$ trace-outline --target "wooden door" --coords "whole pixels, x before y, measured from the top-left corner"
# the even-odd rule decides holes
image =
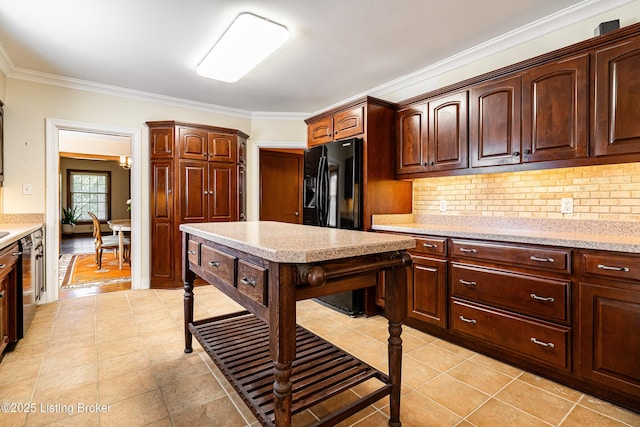
[[[469,137],[470,163],[472,167],[490,166],[521,163],[521,140],[520,135],[521,125],[521,78],[519,76],[499,81],[473,87],[470,91],[470,116]]]
[[[640,395],[640,341],[637,334],[640,329],[640,292],[633,290],[631,286],[616,286],[610,282],[602,285],[587,283],[579,283],[579,362],[580,375],[584,378],[604,384],[610,388],[637,396]]]
[[[207,146],[208,142],[207,137],[207,132],[200,129],[185,127],[178,127],[178,133],[180,158],[184,159],[205,160],[207,159]]]
[[[232,135],[209,132],[208,135],[208,161],[227,162],[235,163],[236,157],[235,136]]]
[[[175,244],[174,233],[173,161],[154,161],[151,165],[151,243],[150,248],[151,270],[151,279],[175,280],[174,264],[176,255],[174,251]]]
[[[445,260],[426,258],[412,255],[413,265],[411,274],[408,283],[408,316],[412,318],[444,328],[446,328],[447,322],[446,316],[447,300],[447,261]]]
[[[396,170],[397,174],[422,172],[427,170],[426,129],[424,106],[417,106],[399,111],[396,118],[398,154],[397,166]]]
[[[596,66],[595,125],[595,155],[599,156],[632,153],[640,153],[640,78],[640,36],[613,47],[597,51],[595,57]]]
[[[545,161],[587,157],[588,153],[589,123],[588,119],[589,103],[589,55],[584,55],[534,68],[523,75],[523,97],[522,118],[523,144],[523,162]]]
[[[184,160],[180,160],[178,177],[179,181],[178,186],[178,195],[180,215],[180,223],[189,222],[203,222],[207,220],[207,198],[208,194],[207,181],[207,162],[202,161]]]
[[[334,126],[334,140],[337,140],[355,136],[364,133],[364,106],[359,106],[354,108],[336,113],[333,120]]]
[[[237,220],[236,213],[236,170],[234,164],[215,162],[209,162],[208,167],[207,203],[208,221],[233,221]]]
[[[430,171],[458,169],[468,167],[468,115],[467,110],[468,98],[467,91],[462,91],[428,101],[428,149],[429,153],[428,166]]]
[[[275,221],[302,224],[302,185],[304,169],[304,162],[303,155],[300,151],[294,152],[287,152],[264,150],[260,150],[260,221]]]
[[[174,130],[171,126],[165,128],[154,128],[150,129],[150,139],[151,143],[150,150],[150,158],[153,159],[173,158],[174,142]]]

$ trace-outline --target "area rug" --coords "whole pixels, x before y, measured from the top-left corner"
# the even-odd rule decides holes
[[[127,282],[131,281],[131,271],[129,263],[123,263],[123,268],[119,270],[119,263],[117,258],[113,257],[113,253],[107,253],[103,254],[102,263],[102,268],[98,270],[98,266],[95,261],[95,254],[76,254],[67,259],[60,258],[61,289],[65,289],[103,285]]]

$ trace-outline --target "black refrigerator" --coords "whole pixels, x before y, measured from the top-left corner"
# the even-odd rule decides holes
[[[316,146],[305,151],[304,157],[303,224],[316,226],[362,230],[362,198],[361,194],[362,170],[362,140],[355,138]],[[317,298],[322,303],[352,316],[357,316],[363,312],[364,304],[364,291],[363,289]]]

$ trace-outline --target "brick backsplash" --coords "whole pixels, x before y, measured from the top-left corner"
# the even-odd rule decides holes
[[[415,215],[426,214],[537,218],[560,218],[584,220],[627,221],[640,221],[640,163],[621,164],[516,172],[416,179],[413,186]],[[573,198],[574,214],[561,214],[560,207],[562,198]],[[446,212],[439,212],[440,200],[446,200]]]

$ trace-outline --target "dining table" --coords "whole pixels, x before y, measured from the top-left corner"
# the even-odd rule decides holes
[[[119,252],[118,250],[119,258],[119,269],[122,269],[124,255],[124,232],[131,232],[131,219],[116,219],[112,220],[108,220],[107,223],[112,230],[114,234],[118,234],[119,248]]]

